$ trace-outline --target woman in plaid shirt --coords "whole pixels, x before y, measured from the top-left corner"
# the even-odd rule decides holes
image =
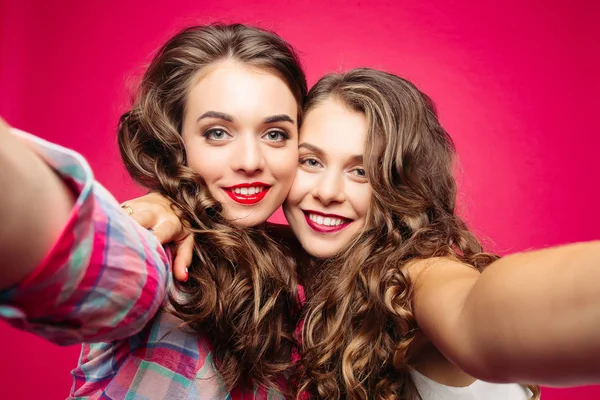
[[[1,209],[8,212],[2,230],[0,285],[0,316],[10,323],[62,345],[84,342],[71,393],[72,398],[146,398],[159,399],[282,398],[287,390],[286,378],[293,363],[295,332],[300,306],[293,259],[268,234],[264,222],[284,201],[296,172],[298,152],[298,128],[302,117],[301,108],[307,90],[304,73],[292,48],[276,34],[242,25],[213,25],[188,28],[173,37],[160,49],[145,74],[131,110],[120,117],[119,144],[126,167],[135,180],[177,204],[176,211],[196,234],[194,263],[202,266],[185,273],[186,284],[171,291],[170,258],[153,234],[126,216],[133,209],[120,206],[95,180],[85,160],[80,155],[17,130],[2,129],[2,182],[10,193],[2,199]]]

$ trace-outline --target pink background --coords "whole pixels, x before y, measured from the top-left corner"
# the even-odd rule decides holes
[[[75,149],[86,156],[97,176],[121,201],[138,193],[120,165],[115,136],[116,120],[127,103],[129,89],[155,49],[174,32],[187,24],[220,20],[248,22],[275,30],[299,49],[312,85],[322,73],[362,66],[386,69],[412,80],[437,102],[442,121],[456,141],[460,157],[461,210],[476,232],[490,239],[491,249],[503,253],[574,241],[599,239],[598,186],[600,171],[597,152],[600,143],[597,116],[600,62],[598,48],[600,7],[597,2],[499,0],[493,5],[469,1],[282,1],[253,3],[239,0],[158,2],[149,0],[88,2],[72,1],[57,2],[0,0],[0,114],[15,126]],[[79,347],[60,348],[0,323],[0,399],[64,399],[70,387],[69,371],[77,362]],[[600,398],[600,387],[572,389],[544,389],[544,400]]]

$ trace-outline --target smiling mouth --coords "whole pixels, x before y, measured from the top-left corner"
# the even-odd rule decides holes
[[[332,233],[337,232],[345,228],[353,222],[353,220],[343,217],[336,215],[319,213],[311,211],[303,211],[306,221],[309,227],[315,231],[319,233]]]
[[[230,198],[239,204],[246,205],[255,205],[264,199],[268,192],[271,186],[260,182],[243,184],[228,187],[223,189]]]

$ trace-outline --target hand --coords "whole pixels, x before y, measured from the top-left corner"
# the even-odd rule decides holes
[[[143,227],[152,231],[161,244],[173,243],[175,246],[174,250],[173,273],[176,280],[185,282],[188,278],[188,268],[191,264],[194,247],[194,236],[187,231],[179,218],[172,209],[170,200],[157,193],[150,193],[150,194],[124,202],[121,206],[127,213]]]

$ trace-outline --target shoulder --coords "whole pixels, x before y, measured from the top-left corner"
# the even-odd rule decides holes
[[[460,327],[461,314],[465,303],[480,274],[475,268],[456,259],[445,257],[413,260],[404,267],[413,285],[412,300],[413,312],[420,330],[427,339],[447,358],[455,363],[468,344]]]
[[[448,257],[433,257],[431,258],[415,259],[411,260],[403,266],[403,271],[413,282],[416,288],[420,288],[447,283],[459,279],[470,279],[478,277],[480,273],[472,266],[462,262],[456,258]]]
[[[480,276],[480,272],[473,267],[454,258],[448,257],[436,257],[432,258],[413,260],[409,261],[403,268],[405,273],[413,283],[413,300],[415,308],[423,308],[428,309],[437,307],[439,304],[451,299],[460,302]]]

